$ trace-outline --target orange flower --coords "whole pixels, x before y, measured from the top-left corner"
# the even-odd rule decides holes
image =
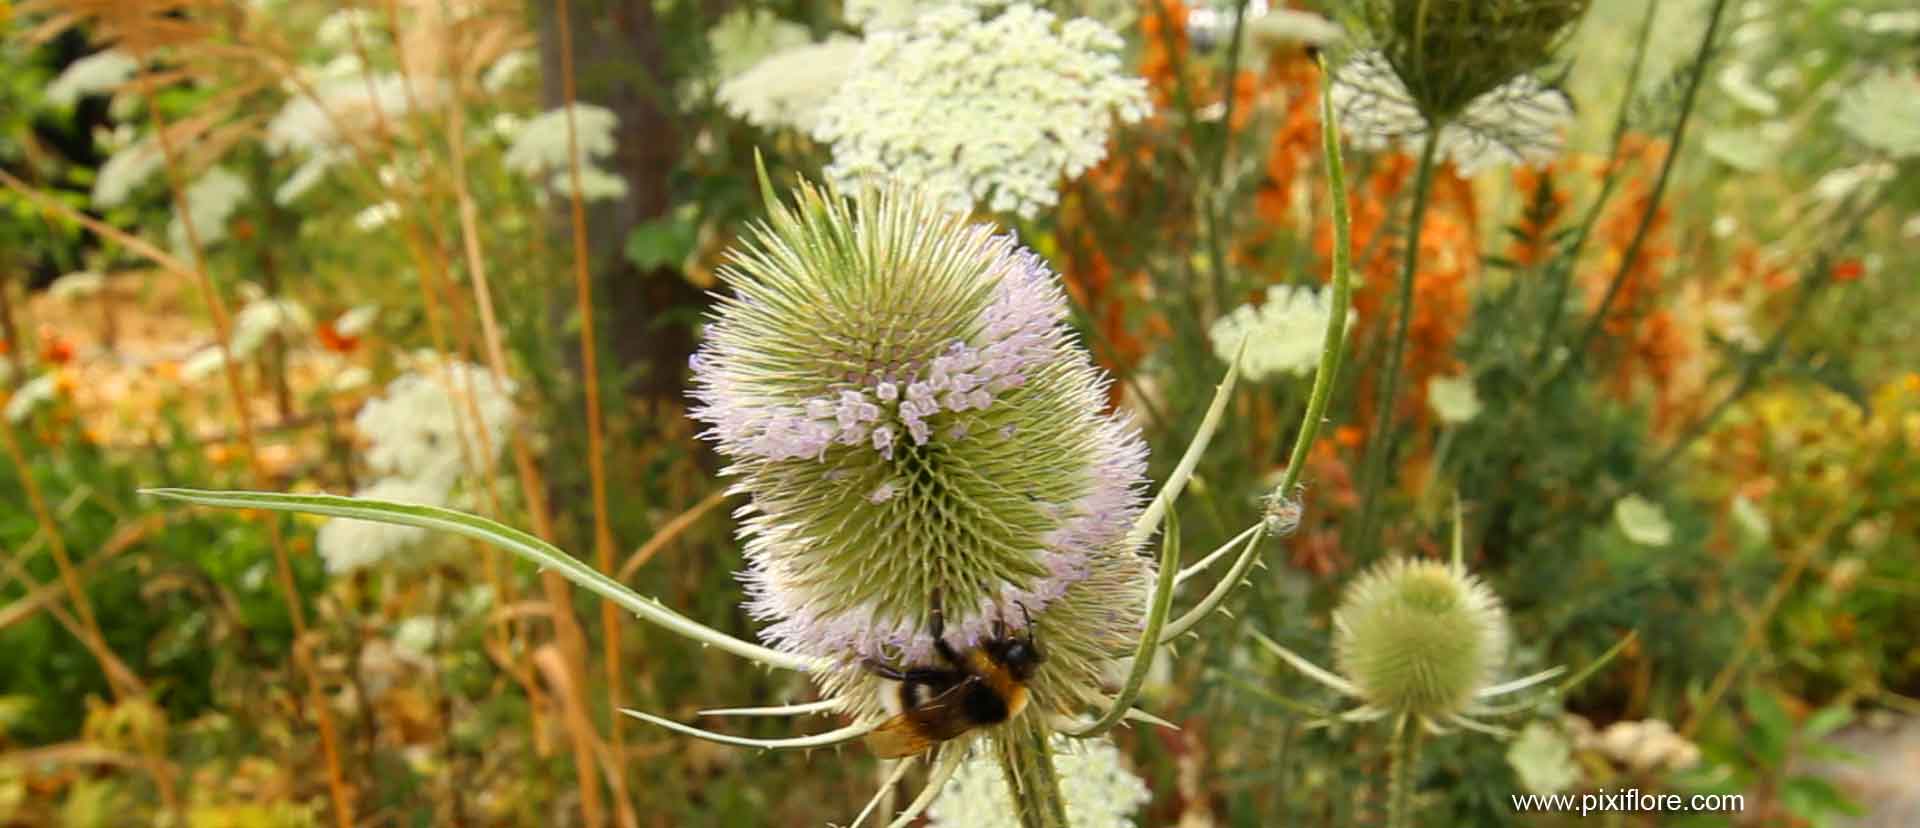
[[[1832,270],[1832,277],[1834,281],[1843,283],[1857,281],[1864,275],[1865,267],[1861,260],[1856,258],[1849,258],[1836,263]]]

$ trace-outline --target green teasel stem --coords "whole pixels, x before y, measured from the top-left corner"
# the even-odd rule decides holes
[[[1160,644],[1161,632],[1170,614],[1173,590],[1179,569],[1180,551],[1179,525],[1176,511],[1170,510],[1167,514],[1158,571],[1144,630],[1134,653],[1132,666],[1113,704],[1101,717],[1085,730],[1069,733],[1076,738],[1092,738],[1104,735],[1120,722],[1130,709],[1151,669]]]
[[[1419,249],[1437,155],[1438,137],[1445,124],[1428,123],[1416,175],[1415,189],[1409,211],[1405,246],[1397,293],[1397,315],[1386,361],[1383,367],[1383,393],[1364,457],[1361,495],[1362,510],[1353,547],[1366,551],[1372,547],[1376,532],[1387,458],[1394,435],[1394,416],[1412,313],[1414,279],[1418,268]]]
[[[1413,791],[1412,777],[1420,746],[1421,726],[1412,715],[1402,714],[1396,722],[1389,751],[1389,777],[1388,828],[1411,828]]]
[[[1309,452],[1323,422],[1343,358],[1351,295],[1350,217],[1337,122],[1331,100],[1331,77],[1323,54],[1317,58],[1321,76],[1322,149],[1327,172],[1334,237],[1330,310],[1319,363],[1301,425],[1280,485],[1276,491],[1280,497],[1289,497],[1301,479]]]
[[[1016,815],[1022,828],[1068,828],[1066,808],[1053,758],[1050,728],[1036,711],[1031,711],[1007,723],[992,740],[1002,772],[1009,789]]]

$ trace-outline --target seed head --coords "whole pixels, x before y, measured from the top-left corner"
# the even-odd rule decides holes
[[[1492,685],[1506,654],[1508,638],[1504,612],[1497,597],[1477,578],[1436,561],[1395,558],[1382,563],[1350,584],[1334,617],[1336,663],[1341,674],[1351,682],[1369,705],[1392,713],[1441,718],[1461,711],[1481,689]]]
[[[931,625],[937,609],[948,643],[963,650],[989,636],[998,623],[1017,635],[1031,618],[1048,661],[1034,683],[1037,701],[1063,703],[1096,685],[1105,660],[1125,649],[1139,632],[1151,565],[1122,542],[1140,507],[1146,449],[1133,427],[1103,413],[1106,381],[1065,328],[1063,295],[1045,263],[1013,240],[905,191],[872,192],[855,201],[803,185],[793,206],[777,205],[719,273],[734,293],[720,300],[693,363],[694,411],[751,503],[741,510],[749,610],[767,623],[761,637],[777,649],[834,661],[842,691],[861,679],[863,659],[906,666],[934,661]]]
[[[1405,81],[1410,95],[1430,124],[1448,121],[1478,97],[1547,62],[1570,27],[1585,11],[1590,0],[1374,0],[1371,10],[1374,33],[1396,75]]]

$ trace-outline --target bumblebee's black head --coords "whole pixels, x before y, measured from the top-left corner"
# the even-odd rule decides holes
[[[1023,605],[1022,613],[1026,621],[1026,630],[1023,636],[1008,636],[1002,624],[995,624],[995,637],[982,645],[994,661],[1003,667],[1015,678],[1022,681],[1029,680],[1039,665],[1045,661],[1045,654],[1040,648],[1035,637],[1036,628]]]
[[[1006,668],[1011,675],[1022,681],[1029,680],[1045,658],[1044,654],[1032,640],[1024,638],[1016,638],[996,642],[993,654],[996,661]]]

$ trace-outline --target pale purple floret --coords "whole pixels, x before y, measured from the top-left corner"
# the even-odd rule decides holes
[[[727,371],[733,361],[714,335],[689,361],[695,384],[693,417],[710,425],[700,436],[715,440],[723,455],[780,460],[824,460],[826,446],[868,444],[890,460],[900,434],[923,446],[939,432],[936,421],[942,414],[987,410],[998,397],[1024,385],[1027,371],[1053,356],[1065,303],[1051,272],[1035,253],[1013,247],[1010,236],[994,240],[1007,253],[995,262],[998,290],[978,320],[978,332],[921,365],[908,364],[898,372],[877,366],[866,374],[871,381],[852,388],[843,380],[836,391],[794,403],[778,403],[741,389],[745,382]]]

